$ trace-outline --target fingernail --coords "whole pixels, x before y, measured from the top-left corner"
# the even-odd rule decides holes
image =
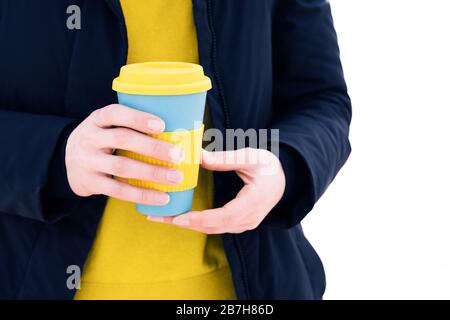
[[[177,162],[181,162],[184,158],[184,151],[178,148],[173,148],[169,150],[169,156],[172,161]]]
[[[181,218],[176,218],[173,220],[173,224],[181,226],[185,226],[189,225],[189,220],[185,218],[179,217]]]
[[[170,200],[170,196],[168,194],[162,193],[157,193],[155,196],[155,201],[158,203],[163,205],[167,204]]]
[[[154,222],[164,222],[164,218],[162,217],[149,216],[148,215],[147,220]]]
[[[166,177],[169,182],[176,183],[178,184],[179,183],[183,180],[183,173],[177,170],[172,170],[167,173]]]
[[[214,162],[214,158],[210,152],[206,151],[205,150],[202,154],[202,160],[205,160],[207,162],[212,163]]]
[[[154,131],[161,132],[164,130],[165,126],[164,122],[161,120],[153,119],[149,119],[151,120],[148,120],[147,124],[150,129]]]

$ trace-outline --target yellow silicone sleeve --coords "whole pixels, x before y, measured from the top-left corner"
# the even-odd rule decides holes
[[[166,185],[153,182],[134,179],[116,178],[116,179],[138,187],[154,189],[164,192],[172,192],[188,190],[196,187],[198,182],[198,178],[202,141],[204,127],[203,125],[197,129],[186,131],[165,132],[157,134],[152,134],[149,136],[163,140],[176,145],[184,151],[185,155],[185,159],[180,164],[175,164],[144,156],[136,153],[124,150],[117,150],[116,154],[154,165],[164,166],[177,169],[183,172],[184,178],[180,184],[175,186]]]

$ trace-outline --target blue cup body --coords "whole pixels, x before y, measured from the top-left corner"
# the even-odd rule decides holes
[[[199,128],[203,121],[206,98],[206,92],[201,93],[184,95],[160,96],[136,95],[118,93],[118,99],[119,103],[135,109],[153,114],[159,117],[165,121],[165,131],[170,132],[176,131],[181,129],[186,130],[191,130]]]
[[[159,117],[165,121],[165,132],[172,132],[180,130],[192,130],[197,129],[202,125],[206,100],[206,92],[184,95],[159,96],[143,95],[135,95],[122,93],[118,92],[118,100],[120,104],[145,112],[150,113]],[[192,207],[194,189],[169,193],[170,199],[169,203],[163,206],[155,206],[140,204],[136,204],[136,209],[141,213],[148,216],[175,216],[190,211]]]

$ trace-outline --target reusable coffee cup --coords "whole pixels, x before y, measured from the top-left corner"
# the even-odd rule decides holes
[[[144,215],[157,216],[174,216],[190,211],[192,206],[194,190],[197,185],[203,132],[204,128],[203,120],[207,91],[212,87],[210,79],[204,75],[203,69],[200,65],[180,62],[147,62],[122,66],[119,76],[113,82],[113,90],[117,91],[119,103],[126,106],[158,116],[165,121],[165,131],[158,134],[151,134],[150,136],[175,144],[184,151],[185,155],[183,162],[176,164],[166,162],[124,150],[117,150],[116,154],[155,165],[170,167],[183,171],[184,179],[179,185],[173,186],[134,179],[115,178],[141,188],[149,188],[169,193],[170,199],[169,204],[162,206],[157,206],[137,204],[136,209]]]

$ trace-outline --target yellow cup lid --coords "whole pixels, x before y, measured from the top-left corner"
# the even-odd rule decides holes
[[[113,90],[121,93],[143,95],[178,95],[200,93],[212,89],[211,81],[204,73],[202,66],[196,64],[180,62],[148,62],[144,63],[131,64],[123,66],[120,71],[120,75],[113,82]]]

